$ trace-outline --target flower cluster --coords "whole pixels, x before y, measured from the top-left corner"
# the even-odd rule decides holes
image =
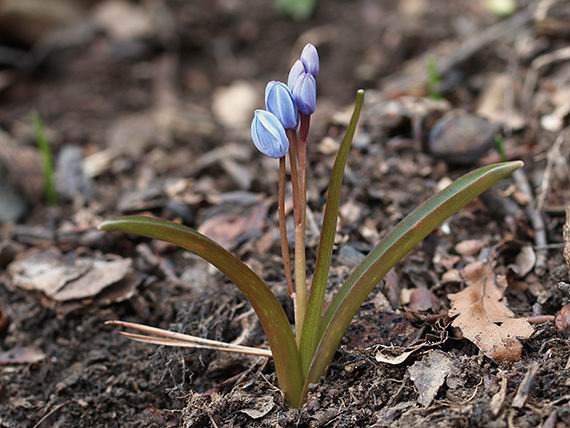
[[[287,84],[277,81],[268,82],[265,92],[265,98],[266,110],[257,109],[255,112],[251,127],[252,138],[257,149],[267,156],[278,159],[286,155],[289,149],[289,143],[288,130],[296,131],[302,118],[310,116],[316,110],[316,79],[319,73],[319,58],[316,48],[311,44],[307,44],[304,48],[300,57],[294,64],[289,73]]]

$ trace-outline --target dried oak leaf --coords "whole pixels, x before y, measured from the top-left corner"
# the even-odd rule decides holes
[[[479,262],[466,265],[463,271],[463,277],[467,285],[465,289],[457,293],[448,295],[452,305],[448,316],[457,316],[451,325],[459,328],[465,337],[471,341],[487,356],[495,361],[517,361],[521,358],[522,346],[517,337],[527,338],[533,333],[533,329],[526,319],[513,318],[513,312],[506,307],[503,294],[507,286],[506,278],[502,276],[496,276],[489,265]]]

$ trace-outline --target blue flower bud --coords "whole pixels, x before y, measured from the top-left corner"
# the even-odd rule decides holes
[[[307,44],[304,48],[301,54],[300,59],[304,67],[306,72],[311,74],[316,79],[319,74],[319,58],[318,53],[315,47],[311,44]]]
[[[310,115],[316,110],[316,81],[312,74],[304,73],[297,79],[293,91],[293,95],[297,106],[300,112],[306,115]]]
[[[288,87],[283,82],[271,81],[266,85],[265,97],[266,109],[278,118],[285,129],[296,129],[298,124],[298,119],[299,113],[292,94]]]
[[[285,129],[279,120],[274,114],[267,111],[258,109],[255,112],[251,127],[252,140],[257,149],[264,154],[275,159],[279,159],[287,154],[289,147],[289,142],[286,134]]]
[[[295,84],[300,76],[304,73],[306,72],[305,68],[301,60],[297,60],[294,64],[290,70],[288,77],[287,85],[291,91],[293,91]]]

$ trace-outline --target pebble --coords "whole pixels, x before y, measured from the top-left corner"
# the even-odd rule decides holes
[[[497,126],[478,116],[465,113],[458,111],[452,111],[444,116],[436,122],[429,135],[429,151],[436,157],[443,160],[449,164],[467,166],[477,164],[480,159],[495,145],[495,136],[498,130]]]

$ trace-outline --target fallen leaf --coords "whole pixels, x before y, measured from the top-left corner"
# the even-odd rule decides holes
[[[511,95],[514,89],[515,83],[513,78],[508,74],[498,74],[489,78],[479,101],[478,114],[493,122],[502,124],[513,130],[518,130],[524,127],[525,123],[525,118],[514,108]]]
[[[460,254],[464,256],[476,256],[484,246],[483,241],[474,239],[472,240],[466,240],[459,243],[455,246],[455,250]]]
[[[392,356],[384,354],[380,352],[376,352],[375,358],[377,362],[385,363],[393,365],[398,365],[402,363],[412,354],[418,350],[414,349],[409,351],[408,351],[396,356]]]
[[[420,361],[415,362],[408,370],[410,377],[417,389],[419,394],[417,401],[425,407],[429,406],[435,397],[440,388],[443,384],[452,367],[452,361],[443,351],[433,350]]]
[[[227,87],[221,87],[215,90],[212,96],[212,109],[217,119],[225,126],[231,129],[243,129],[247,127],[252,118],[252,113],[258,101],[258,92],[253,85],[245,81],[238,80]]]
[[[23,364],[28,364],[35,363],[41,361],[46,357],[44,353],[39,349],[35,347],[32,346],[28,347],[16,347],[11,349],[7,351],[0,352],[0,365]]]
[[[259,419],[263,417],[269,413],[273,408],[275,404],[273,398],[270,396],[266,396],[258,399],[256,403],[254,408],[244,409],[238,411],[247,415],[253,419]]]
[[[506,307],[503,294],[507,286],[506,278],[502,276],[496,276],[489,265],[479,262],[466,265],[463,271],[463,277],[468,287],[457,293],[448,295],[452,305],[448,315],[452,317],[457,316],[451,325],[460,329],[464,337],[471,341],[487,356],[495,361],[517,361],[521,358],[522,346],[517,337],[527,338],[533,333],[533,329],[526,319],[518,318],[513,318],[513,312]]]
[[[529,245],[524,245],[520,250],[515,259],[514,263],[508,266],[509,268],[517,277],[522,278],[532,271],[536,263],[537,258],[535,253],[533,247]]]
[[[212,217],[207,220],[199,227],[198,231],[212,239],[227,249],[232,249],[252,236],[260,234],[264,224],[267,213],[267,207],[263,204],[258,204],[245,213],[221,213]]]
[[[131,296],[139,281],[138,276],[132,272],[132,260],[128,258],[98,259],[87,257],[78,258],[62,254],[53,248],[48,250],[30,250],[8,266],[8,271],[15,286],[30,291],[40,292],[43,297],[41,301],[49,307],[55,308],[64,312],[80,307],[95,300],[99,303],[109,303],[123,300]],[[63,305],[70,305],[66,309]]]

